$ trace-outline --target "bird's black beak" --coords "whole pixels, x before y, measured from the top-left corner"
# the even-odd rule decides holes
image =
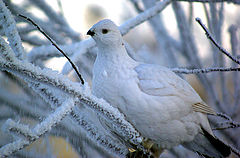
[[[87,32],[87,35],[94,36],[95,34],[95,32],[90,30]]]

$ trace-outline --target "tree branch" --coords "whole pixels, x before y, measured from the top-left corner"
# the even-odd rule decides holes
[[[175,1],[179,1],[194,2],[209,3],[220,3],[225,2],[229,3],[240,4],[240,1],[238,0],[173,0]]]
[[[25,137],[26,138],[21,138],[11,143],[5,145],[0,148],[0,157],[5,157],[9,156],[13,153],[17,151],[30,144],[37,139],[42,135],[48,131],[54,126],[60,122],[67,114],[71,112],[75,104],[75,101],[71,98],[70,98],[64,102],[62,106],[58,107],[55,112],[50,115],[43,121],[39,124],[35,126],[33,130],[32,130],[28,128],[23,128],[27,126],[23,125],[22,125],[11,120],[8,120],[5,125],[5,128],[11,130],[9,131],[13,130],[24,135]],[[11,124],[13,124],[16,126],[11,126]],[[18,124],[17,126],[15,125]]]
[[[212,68],[194,69],[178,68],[171,68],[172,71],[176,73],[191,74],[203,73],[216,72],[229,72],[236,71],[240,71],[240,68],[235,68],[229,67],[231,68]]]
[[[19,35],[16,27],[16,23],[12,16],[10,12],[5,5],[2,0],[0,2],[0,25],[3,26],[3,30],[8,39],[10,45],[17,57],[22,60],[26,58],[26,55],[22,45],[20,36]]]
[[[130,30],[135,27],[147,20],[151,18],[160,12],[169,4],[170,4],[171,0],[164,0],[160,2],[159,2],[154,6],[141,13],[135,17],[128,20],[123,24],[119,27],[120,31],[122,34],[123,35],[127,34],[129,31]]]
[[[82,128],[86,131],[89,138],[93,141],[106,149],[107,149],[113,153],[118,155],[126,155],[128,151],[127,148],[122,145],[118,142],[112,142],[114,141],[104,136],[99,134],[99,131],[95,131],[97,130],[90,124],[86,121],[84,117],[79,116],[78,114],[73,111],[71,114],[71,116],[81,127]]]
[[[236,58],[234,57],[223,48],[217,43],[210,33],[206,27],[202,22],[200,18],[198,18],[194,19],[198,22],[205,32],[206,35],[209,40],[210,38],[210,40],[220,51],[231,59],[231,60],[240,65],[240,61]]]

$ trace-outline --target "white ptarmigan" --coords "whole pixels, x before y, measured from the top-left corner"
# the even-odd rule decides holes
[[[210,126],[206,114],[216,114],[200,97],[189,84],[167,68],[157,65],[141,63],[134,60],[127,54],[121,34],[118,28],[111,20],[105,19],[95,24],[87,33],[95,40],[98,50],[97,58],[94,64],[93,73],[92,90],[94,95],[105,100],[125,114],[128,121],[132,123],[139,132],[145,137],[157,144],[163,149],[168,149],[174,146],[181,144],[187,148],[207,157],[227,157],[230,153],[230,148],[223,143],[214,136]]]

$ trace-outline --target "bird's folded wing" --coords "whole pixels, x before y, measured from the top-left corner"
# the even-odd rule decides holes
[[[190,103],[192,105],[193,111],[198,112],[200,112],[208,114],[216,114],[213,109],[203,102],[199,95],[195,92],[195,91],[186,81],[182,79],[173,72],[167,68],[165,67],[148,64],[141,64],[134,68],[137,74],[139,82],[138,85],[142,92],[143,92],[149,95],[158,96],[174,96],[179,97],[185,101],[186,103]]]

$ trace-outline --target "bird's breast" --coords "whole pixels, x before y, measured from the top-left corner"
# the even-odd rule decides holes
[[[98,61],[96,61],[94,66],[93,73],[92,89],[94,94],[95,95],[100,98],[102,98],[110,102],[110,100],[114,100],[114,98],[117,98],[125,87],[127,81],[134,79],[136,76],[133,71],[130,64],[130,66],[126,64],[120,65],[122,64],[108,63],[98,63]]]

